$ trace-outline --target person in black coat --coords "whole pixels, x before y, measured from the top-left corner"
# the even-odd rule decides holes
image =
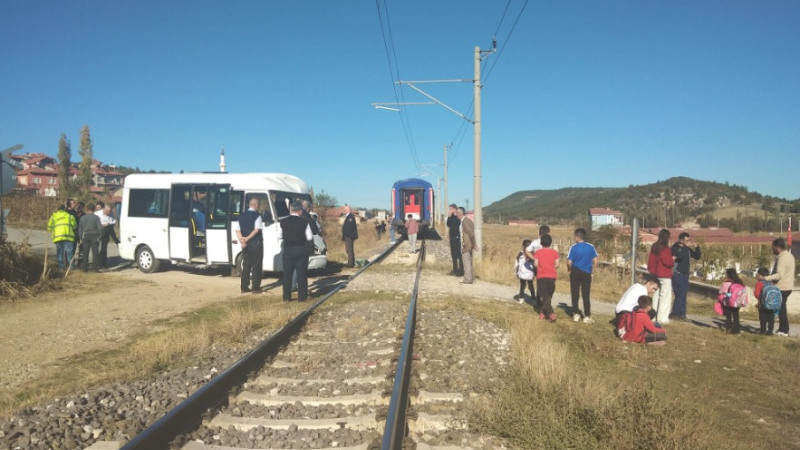
[[[297,277],[298,301],[306,301],[308,294],[308,279],[307,275],[309,256],[308,248],[313,236],[309,221],[302,217],[303,209],[301,203],[295,202],[290,207],[290,215],[282,219],[278,231],[278,238],[283,240],[282,258],[283,264],[283,271],[282,284],[284,301],[289,301],[291,297],[293,276],[296,272]]]
[[[342,226],[342,234],[348,259],[346,266],[352,268],[355,264],[354,250],[353,248],[354,242],[358,237],[357,222],[350,206],[345,206],[345,215],[344,222]]]
[[[451,256],[453,267],[453,269],[448,275],[462,276],[464,271],[461,253],[460,228],[461,223],[456,214],[457,205],[451,204],[449,207],[449,215],[446,223],[449,230],[449,237]]]

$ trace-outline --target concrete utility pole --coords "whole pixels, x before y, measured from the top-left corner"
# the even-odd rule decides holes
[[[444,202],[442,206],[442,212],[443,210],[442,216],[444,217],[449,206],[448,195],[448,159],[447,155],[448,149],[448,145],[444,144],[443,148],[444,156],[443,173],[444,171]]]
[[[443,214],[441,205],[441,201],[439,201],[439,207],[434,211],[434,225],[442,221]],[[442,178],[437,177],[437,199],[441,199],[441,190]]]
[[[473,123],[474,127],[474,220],[476,245],[478,249],[477,254],[472,257],[479,262],[482,258],[482,227],[483,223],[482,214],[482,186],[481,163],[481,76],[480,65],[483,53],[487,55],[493,53],[496,49],[496,40],[493,41],[491,50],[482,50],[476,46],[474,50],[474,106],[475,110]]]
[[[482,201],[481,197],[482,189],[481,162],[481,92],[480,74],[481,49],[476,46],[474,50],[474,119],[473,123],[474,133],[474,184],[473,188],[474,192],[474,230],[477,249],[477,254],[473,257],[479,261],[482,259]]]

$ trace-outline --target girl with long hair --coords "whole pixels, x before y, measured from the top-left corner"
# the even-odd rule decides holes
[[[652,245],[648,260],[647,269],[650,274],[658,278],[660,283],[660,287],[653,295],[653,305],[656,312],[656,318],[659,325],[664,325],[669,323],[669,318],[672,307],[672,270],[675,262],[675,258],[669,246],[670,230],[663,229],[659,232],[657,241]]]

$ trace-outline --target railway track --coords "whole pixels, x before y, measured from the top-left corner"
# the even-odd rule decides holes
[[[500,375],[509,357],[509,334],[489,322],[465,313],[458,303],[438,300],[434,284],[443,282],[441,276],[420,276],[424,257],[418,256],[416,272],[407,271],[400,260],[382,270],[360,276],[374,266],[369,265],[339,284],[328,285],[330,292],[307,308],[308,314],[296,318],[240,358],[241,352],[225,349],[186,368],[178,367],[153,379],[107,385],[57,398],[16,412],[7,420],[0,421],[0,447],[12,449],[45,449],[52,448],[106,450],[125,448],[170,449],[309,448],[365,449],[380,448],[502,448],[502,443],[467,431],[471,402],[492,401],[501,385]],[[357,296],[343,302],[331,297],[345,286]],[[428,241],[424,254],[444,254],[439,241]],[[415,309],[418,292],[430,292],[423,299],[424,308]],[[389,255],[391,248],[372,262]],[[367,300],[363,292],[376,293]],[[413,256],[404,252],[402,260]]]
[[[416,300],[425,252],[424,240],[419,253],[410,304],[380,302],[370,307],[366,314],[361,308],[346,304],[320,312],[314,311],[348,283],[342,283],[277,332],[150,427],[127,443],[122,449],[182,448],[188,450],[202,450],[240,448],[331,448],[347,449],[400,448],[407,433],[406,411],[416,315]],[[375,260],[381,260],[398,246],[392,246]],[[368,269],[369,265],[354,274],[351,279]]]

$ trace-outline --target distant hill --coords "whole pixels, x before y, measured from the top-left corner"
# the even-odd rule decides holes
[[[791,201],[750,192],[746,187],[722,183],[697,180],[685,177],[677,177],[645,185],[633,185],[623,188],[565,188],[554,190],[533,190],[516,192],[503,199],[483,208],[484,221],[489,222],[503,222],[516,219],[531,219],[551,223],[588,223],[588,208],[610,208],[624,212],[626,224],[635,216],[647,222],[663,224],[666,218],[669,225],[690,221],[704,222],[717,221],[711,214],[718,209],[739,206],[747,206],[752,215],[764,221],[777,213],[780,204],[790,204],[782,207],[784,212],[800,213],[800,199]],[[744,221],[739,213],[740,222]]]

